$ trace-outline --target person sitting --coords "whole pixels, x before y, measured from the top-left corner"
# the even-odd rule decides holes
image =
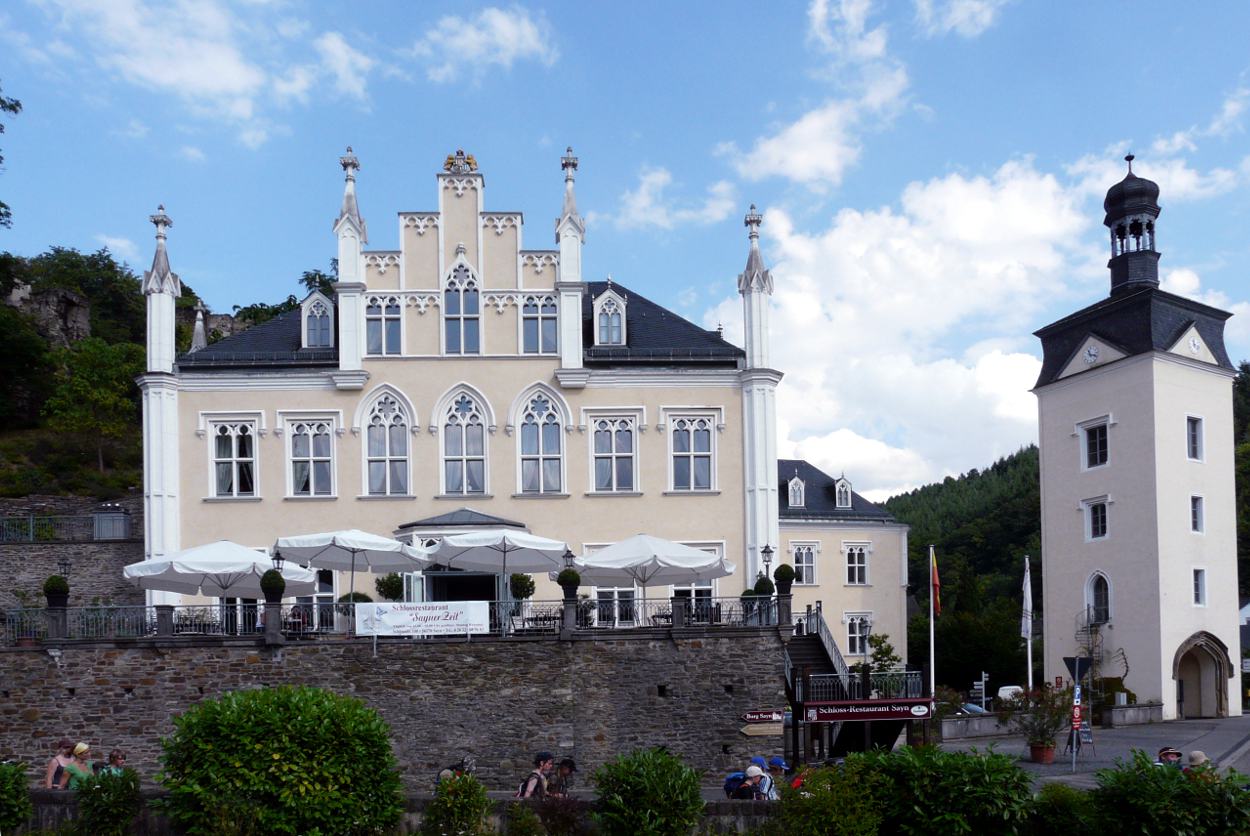
[[[89,760],[90,748],[86,742],[78,742],[72,750],[73,760],[65,768],[62,774],[60,788],[78,789],[84,780],[93,776],[93,771]]]
[[[1159,750],[1157,758],[1153,765],[1168,766],[1179,769],[1181,768],[1181,752],[1173,747],[1165,746]]]

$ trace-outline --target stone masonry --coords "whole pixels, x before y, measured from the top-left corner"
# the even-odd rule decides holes
[[[40,769],[60,736],[90,741],[98,753],[120,745],[147,780],[158,770],[159,739],[172,731],[171,718],[198,700],[231,690],[287,684],[310,684],[357,696],[381,713],[392,728],[393,744],[406,784],[413,790],[428,790],[438,770],[468,753],[478,758],[479,776],[490,789],[510,789],[520,780],[538,749],[576,758],[584,782],[593,770],[615,755],[640,747],[664,745],[709,777],[746,764],[750,756],[781,751],[781,737],[744,737],[740,717],[748,709],[784,707],[782,633],[776,627],[629,631],[563,640],[552,637],[440,641],[382,640],[375,659],[370,640],[330,640],[265,647],[256,640],[165,639],[0,649],[0,759],[20,759]]]
[[[70,543],[0,543],[0,570],[5,580],[0,586],[0,610],[23,606],[44,607],[46,603],[42,590],[44,579],[59,572],[58,561],[67,557],[73,562],[69,578],[71,607],[99,605],[140,605],[145,603],[145,593],[122,578],[123,566],[144,560],[144,550],[142,540]]]

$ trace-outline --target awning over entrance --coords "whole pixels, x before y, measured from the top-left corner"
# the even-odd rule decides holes
[[[486,528],[510,528],[522,531],[530,530],[525,524],[481,512],[465,507],[455,511],[403,524],[393,532],[396,538],[409,543],[415,543],[427,538],[440,539],[445,536],[479,530]]]

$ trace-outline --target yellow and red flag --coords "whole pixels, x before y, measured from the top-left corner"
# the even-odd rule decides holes
[[[941,610],[940,591],[940,582],[935,554],[931,546],[930,550],[931,564],[931,591],[933,606],[933,614],[936,616],[940,615]]]

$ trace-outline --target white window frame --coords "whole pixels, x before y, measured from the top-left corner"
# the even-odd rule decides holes
[[[473,387],[460,383],[440,399],[438,409],[430,418],[437,423],[432,425],[438,439],[438,458],[440,493],[444,496],[490,497],[491,474],[490,437],[495,429],[494,417],[488,400]],[[452,458],[462,462],[462,484],[467,490],[448,491],[446,467],[448,460],[446,449],[448,418],[461,395],[468,397],[475,403],[482,426],[482,455],[467,455],[467,444],[463,446],[461,454]],[[467,462],[479,458],[483,460],[483,491],[468,491]],[[518,462],[518,481],[519,485],[519,466]]]
[[[642,406],[581,408],[580,425],[586,428],[588,448],[587,494],[608,496],[615,495],[633,495],[642,493],[640,438],[646,427],[646,409]],[[613,441],[613,454],[597,454],[595,450],[595,440],[596,424],[602,420],[613,421],[630,421],[633,430],[632,457],[633,486],[626,490],[616,488],[601,490],[596,488],[596,459],[602,455],[610,455],[614,461],[626,456],[615,452],[615,437]],[[616,470],[613,466],[613,484],[616,484]]]
[[[1091,470],[1100,470],[1110,467],[1112,463],[1110,452],[1112,437],[1111,430],[1116,424],[1111,414],[1107,413],[1078,423],[1074,427],[1074,435],[1078,437],[1079,457],[1079,470],[1083,472]],[[1089,456],[1088,431],[1101,426],[1106,426],[1106,461],[1092,466],[1088,464]]]
[[[337,498],[339,483],[337,475],[338,461],[338,440],[344,433],[342,413],[336,410],[292,411],[278,410],[276,433],[280,433],[284,439],[285,498],[303,500],[329,500]],[[325,423],[329,425],[330,435],[330,492],[326,494],[311,493],[307,495],[296,494],[294,480],[294,458],[293,454],[294,438],[293,427],[303,423]],[[310,456],[310,462],[316,458]]]
[[[871,558],[873,547],[871,541],[845,541],[840,544],[845,569],[843,581],[845,586],[862,587],[871,586]],[[863,581],[852,581],[851,574],[851,555],[853,551],[862,553],[863,561],[862,567]]]
[[[835,482],[835,507],[841,509],[849,509],[853,507],[853,490],[850,481],[843,477],[839,477]]]
[[[1192,568],[1192,581],[1191,600],[1194,607],[1207,607],[1207,588],[1206,579],[1207,571],[1205,567],[1198,566]]]
[[[440,299],[441,329],[439,336],[440,342],[440,353],[445,356],[456,357],[463,356],[472,357],[485,355],[485,337],[482,315],[485,303],[483,282],[476,272],[460,256],[448,271],[442,283]],[[466,322],[477,322],[477,346],[475,351],[465,351],[465,332]],[[464,313],[464,290],[470,286],[477,292],[477,313],[469,314]],[[459,351],[449,351],[447,335],[448,323],[454,321],[459,325]],[[446,299],[449,292],[460,293],[459,313],[449,315]],[[456,273],[462,268],[467,274],[467,278],[457,278]]]
[[[516,493],[527,497],[548,496],[564,496],[568,494],[567,457],[569,442],[567,435],[570,428],[569,407],[558,393],[543,384],[526,389],[513,405],[513,425],[516,438]],[[560,448],[554,457],[542,447],[543,438],[540,424],[539,428],[539,450],[537,454],[523,452],[525,419],[530,403],[539,396],[546,398],[556,417],[557,435]],[[523,477],[524,461],[537,459],[539,463],[539,475],[540,489],[536,491],[525,491]],[[546,489],[544,462],[553,458],[558,459],[560,485],[554,489]]]
[[[244,411],[202,411],[198,413],[196,435],[207,441],[205,448],[205,464],[206,488],[204,496],[206,500],[223,502],[236,501],[259,501],[262,497],[262,473],[259,441],[267,434],[268,430],[264,411],[256,410]],[[236,423],[250,423],[254,433],[253,490],[252,495],[229,495],[219,496],[216,491],[216,479],[215,430],[218,425]]]
[[[1108,495],[1101,496],[1088,498],[1081,501],[1079,508],[1082,514],[1083,536],[1085,542],[1101,542],[1110,538],[1110,508],[1113,503]],[[1093,508],[1101,504],[1104,508],[1104,533],[1100,536],[1093,536]]]
[[[1201,534],[1205,532],[1205,501],[1203,495],[1190,495],[1190,524],[1192,533]]]
[[[805,484],[803,480],[796,475],[789,480],[787,487],[787,497],[788,507],[793,508],[805,508]]]
[[[520,331],[519,338],[520,353],[529,356],[545,356],[558,355],[560,350],[559,317],[559,296],[552,294],[526,294],[520,298],[518,303]],[[535,320],[537,329],[537,345],[534,351],[527,350],[525,339],[525,327],[528,320]],[[551,349],[544,351],[542,341],[542,326],[547,320],[551,322],[555,332],[555,343]],[[537,313],[527,314],[525,309],[528,304],[536,304]],[[553,313],[544,313],[545,304],[550,304]]]
[[[1107,590],[1107,603],[1105,620],[1100,621],[1092,619],[1092,623],[1101,624],[1111,623],[1113,616],[1113,591],[1111,582],[1105,573],[1099,570],[1094,570],[1086,580],[1084,597],[1088,612],[1091,616],[1097,612],[1095,589],[1097,581],[1101,579],[1105,583]]]
[[[336,342],[335,325],[335,310],[333,302],[325,295],[319,291],[313,291],[301,304],[301,345],[305,348],[333,348]],[[328,345],[311,345],[310,338],[309,319],[314,307],[319,304],[323,306],[328,320],[328,331],[329,341]]]
[[[626,346],[628,339],[628,332],[627,299],[610,287],[594,299],[592,307],[592,320],[593,342],[594,346]],[[600,328],[599,319],[604,307],[614,307],[620,318],[620,342],[607,342],[602,339],[603,334]]]
[[[407,400],[401,393],[386,387],[374,392],[363,403],[360,417],[361,457],[362,468],[361,487],[361,496],[376,499],[396,498],[406,498],[414,496],[412,480],[413,441],[418,426],[415,411]],[[371,455],[369,440],[372,413],[383,398],[390,398],[402,414],[407,431],[404,436],[406,444],[405,465],[405,491],[391,491],[391,461],[401,458],[390,452],[390,433],[388,428],[384,438],[386,449],[382,456]],[[376,494],[371,490],[370,464],[375,461],[384,463],[385,491]]]
[[[796,573],[794,584],[800,586],[819,586],[818,566],[821,549],[821,541],[791,541],[788,548],[791,558],[791,563]],[[810,580],[799,580],[802,576],[800,569],[799,554],[802,551],[809,553],[811,561],[808,565],[810,569]]]
[[[666,466],[667,492],[683,495],[714,494],[719,492],[718,436],[724,429],[722,408],[674,407],[661,407],[661,414],[663,420],[659,428],[667,434],[667,457]],[[709,486],[705,488],[694,488],[693,458],[697,454],[693,451],[678,453],[674,448],[674,438],[677,431],[676,423],[683,421],[707,421],[710,441],[709,445],[710,465]],[[692,461],[691,476],[691,488],[677,488],[675,482],[675,458],[678,455],[688,456]],[[693,431],[690,444],[693,448]]]
[[[381,293],[383,294],[370,294],[365,297],[363,306],[365,322],[364,338],[364,355],[368,357],[395,357],[403,355],[404,337],[404,299],[398,295]],[[370,324],[377,322],[380,329],[381,339],[381,352],[370,352],[369,339]],[[392,352],[387,339],[388,332],[387,323],[392,321],[398,323],[397,344]],[[380,312],[376,316],[369,314],[369,308],[376,302]],[[392,315],[386,311],[393,305],[398,308],[398,314]]]
[[[860,630],[852,630],[861,622],[865,622],[870,629],[868,635],[871,635],[871,628],[874,623],[873,612],[869,611],[845,611],[842,620],[846,628],[847,648],[847,656],[867,657],[869,653],[867,638]]]
[[[1185,438],[1186,455],[1189,461],[1200,462],[1205,462],[1205,422],[1204,417],[1190,414],[1186,415]],[[1195,425],[1197,430],[1196,446],[1193,439]]]

